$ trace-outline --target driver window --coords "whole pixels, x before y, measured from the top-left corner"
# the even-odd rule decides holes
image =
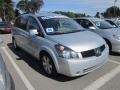
[[[40,30],[38,22],[32,17],[29,17],[27,28],[28,31],[34,29]]]

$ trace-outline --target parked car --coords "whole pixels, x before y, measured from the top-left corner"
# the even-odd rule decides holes
[[[120,28],[120,18],[116,18],[118,19],[114,20],[114,21]]]
[[[3,59],[0,53],[0,90],[14,90],[15,88],[14,89],[14,84],[12,79],[9,73],[10,72],[8,72]],[[1,38],[0,40],[0,44],[2,42]]]
[[[4,34],[11,33],[12,26],[10,22],[3,21],[1,22],[0,23],[0,34]]]
[[[43,69],[47,74],[51,76],[55,76],[58,73],[73,77],[82,75],[92,71],[100,67],[107,61],[109,49],[105,41],[98,35],[92,32],[84,30],[80,25],[73,20],[65,16],[59,14],[49,13],[40,13],[39,15],[25,14],[22,15],[17,18],[14,25],[12,32],[12,39],[14,47],[14,48],[18,48],[18,47],[24,50],[42,62]]]
[[[102,19],[91,17],[85,17],[81,18],[75,19],[77,22],[85,28],[90,30],[91,31],[95,32],[104,38],[107,43],[109,46],[109,50],[115,52],[120,53],[120,32],[119,28],[113,28],[113,26],[106,21]]]
[[[113,26],[113,28],[119,28],[119,26],[111,19],[103,19]]]

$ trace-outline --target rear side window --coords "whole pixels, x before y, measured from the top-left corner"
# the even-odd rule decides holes
[[[17,18],[15,22],[15,27],[25,30],[28,28],[26,28],[27,26],[28,18],[26,16],[22,16],[18,18]]]

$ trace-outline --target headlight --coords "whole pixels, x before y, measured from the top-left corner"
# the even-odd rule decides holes
[[[114,38],[118,40],[120,40],[120,35],[113,35]]]
[[[56,47],[55,48],[59,56],[63,58],[70,59],[78,59],[79,57],[77,52],[75,52],[72,50],[62,45],[58,44],[54,46]]]

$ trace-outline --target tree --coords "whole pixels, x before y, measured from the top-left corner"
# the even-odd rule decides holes
[[[112,6],[112,7],[107,8],[105,12],[104,13],[104,17],[116,17],[120,16],[120,8],[116,6]],[[114,12],[115,12],[115,13],[114,14]]]
[[[100,13],[98,11],[95,16],[95,17],[100,18]]]
[[[14,18],[13,4],[14,3],[10,0],[0,0],[0,16],[3,20],[4,21],[8,20],[8,21]]]
[[[17,18],[20,14],[20,13],[18,9],[15,9],[15,15]]]
[[[100,18],[104,18],[104,14],[99,12],[97,12],[95,16],[95,17]]]
[[[26,13],[35,13],[40,10],[40,9],[43,5],[44,4],[43,0],[22,0],[18,2],[16,6],[18,8],[22,11]]]
[[[0,16],[3,20],[4,21],[13,19],[14,17],[13,3],[12,0],[0,0]]]

